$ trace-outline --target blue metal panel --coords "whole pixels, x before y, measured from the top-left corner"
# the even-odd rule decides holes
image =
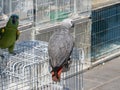
[[[92,34],[91,38],[92,42],[91,41],[92,45],[91,50],[92,60],[94,60],[99,57],[103,55],[105,55],[105,53],[109,53],[114,50],[118,48],[120,48],[120,4],[118,4],[111,6],[107,7],[92,11]]]

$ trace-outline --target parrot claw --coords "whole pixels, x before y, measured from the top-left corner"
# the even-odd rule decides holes
[[[13,52],[11,53],[10,54],[14,56],[15,55],[18,53]]]
[[[0,56],[2,60],[6,57],[4,55],[0,55]]]
[[[65,65],[64,64],[63,71],[61,72],[66,72],[70,70],[70,65],[72,62],[73,61],[69,59]]]

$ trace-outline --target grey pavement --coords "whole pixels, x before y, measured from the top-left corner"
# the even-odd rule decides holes
[[[97,1],[94,0],[94,2],[92,2],[92,7],[93,9],[97,9],[103,7],[112,5],[118,3],[120,3],[120,0],[95,0]]]
[[[110,61],[103,64],[99,65],[97,67],[93,67],[95,68],[89,70],[84,73],[84,90],[120,90],[120,57],[116,57],[118,58],[115,58]]]

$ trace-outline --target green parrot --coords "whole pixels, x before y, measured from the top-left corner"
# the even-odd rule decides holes
[[[14,15],[11,15],[5,27],[0,28],[0,48],[2,49],[6,49],[7,47],[10,54],[16,54],[14,52],[14,48],[16,40],[18,40],[20,33],[21,32],[17,29],[18,27],[19,21],[19,17],[17,15],[13,14]]]

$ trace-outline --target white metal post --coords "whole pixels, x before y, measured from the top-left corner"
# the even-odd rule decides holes
[[[3,0],[2,1],[1,5],[2,4],[1,10],[2,8],[2,14],[4,9],[3,8],[3,3],[4,5]]]
[[[80,51],[82,51],[82,53],[79,53],[79,56],[81,56],[81,70],[80,70],[81,71],[81,77],[80,77],[80,80],[81,80],[81,90],[84,90],[84,81],[83,81],[83,65],[84,65],[84,58],[85,58],[85,53],[84,53],[84,49],[82,47]],[[81,55],[80,55],[81,54]]]
[[[58,16],[58,0],[56,0],[56,2],[55,5],[56,3],[54,10],[55,8],[55,22],[57,22]]]
[[[10,12],[9,14],[11,15],[12,13],[12,1],[10,0],[9,6]]]
[[[76,2],[77,4],[77,0],[74,0],[74,12],[76,15],[77,11],[77,7]]]
[[[37,12],[36,9],[37,11],[37,0],[33,0],[33,29],[31,35],[32,33],[31,37],[32,35],[32,40],[36,40],[35,39],[36,25],[37,15],[36,16]]]

